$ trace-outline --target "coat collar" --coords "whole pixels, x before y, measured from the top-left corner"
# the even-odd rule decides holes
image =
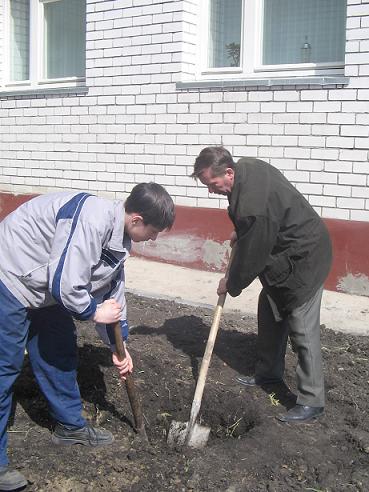
[[[240,190],[241,183],[243,180],[244,175],[246,175],[246,166],[242,164],[241,160],[239,160],[236,164],[235,162],[234,171],[234,180],[232,190],[227,196],[228,196],[228,201],[231,206],[234,201],[235,201],[239,194]]]
[[[108,248],[115,251],[123,252],[131,249],[131,241],[130,237],[126,234],[124,230],[125,218],[125,214],[124,203],[119,200],[113,202],[114,206],[113,229],[111,237],[108,244]]]

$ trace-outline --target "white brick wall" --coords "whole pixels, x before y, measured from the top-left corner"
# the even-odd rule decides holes
[[[114,197],[124,197],[136,183],[145,180],[153,180],[166,186],[178,205],[219,208],[226,205],[222,197],[209,196],[206,189],[189,178],[195,157],[205,145],[225,145],[237,158],[244,155],[257,156],[278,167],[310,201],[317,211],[325,217],[369,221],[369,163],[369,2],[365,0],[348,0],[347,37],[345,74],[351,78],[348,86],[298,87],[176,90],[175,82],[193,79],[196,72],[197,40],[200,0],[87,0],[87,37],[86,72],[89,91],[87,95],[0,97],[0,190],[16,193],[37,193],[66,188],[82,189]],[[0,1],[0,37],[4,30],[3,9]],[[3,65],[3,42],[0,38],[0,75]]]

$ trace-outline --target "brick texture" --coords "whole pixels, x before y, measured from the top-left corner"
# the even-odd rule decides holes
[[[247,155],[260,157],[280,169],[307,198],[319,213],[325,217],[369,221],[368,162],[369,140],[369,3],[365,0],[348,0],[345,71],[350,80],[347,86],[297,86],[229,88],[176,89],[176,82],[195,79],[198,59],[198,38],[201,0],[87,0],[86,84],[89,89],[87,94],[2,96],[0,91],[0,190],[15,193],[37,193],[65,189],[81,189],[113,197],[124,198],[136,182],[152,180],[165,185],[178,205],[217,208],[225,208],[226,200],[220,197],[210,197],[205,189],[189,178],[196,155],[206,145],[225,145],[236,158]],[[4,76],[4,9],[0,2],[0,76]]]

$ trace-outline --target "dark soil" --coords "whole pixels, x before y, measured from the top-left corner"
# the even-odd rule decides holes
[[[134,379],[142,400],[149,445],[137,437],[132,426],[132,416],[125,387],[120,381],[111,362],[110,352],[98,339],[91,323],[79,324],[80,365],[79,380],[86,415],[91,421],[112,431],[117,439],[107,448],[58,447],[51,444],[50,435],[53,423],[49,419],[47,408],[26,361],[24,371],[16,383],[14,407],[9,436],[9,451],[12,464],[29,478],[31,491],[226,491],[230,492],[247,491],[369,491],[369,377],[368,373],[369,341],[368,337],[350,336],[323,329],[322,338],[327,394],[326,415],[313,424],[293,425],[279,423],[274,417],[294,404],[295,356],[289,348],[286,360],[286,387],[248,388],[241,386],[234,380],[237,375],[252,375],[256,355],[256,320],[234,312],[223,316],[209,371],[200,413],[201,423],[212,428],[207,446],[201,450],[170,448],[165,440],[171,420],[188,421],[198,372],[213,314],[206,309],[128,295],[130,330],[129,348],[135,364]]]

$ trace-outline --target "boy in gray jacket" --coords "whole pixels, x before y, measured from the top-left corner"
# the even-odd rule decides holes
[[[126,361],[120,362],[115,352],[112,325],[120,320],[123,338],[127,340],[128,330],[125,295],[124,262],[129,254],[131,243],[156,239],[160,231],[171,228],[175,217],[173,201],[164,188],[154,183],[142,183],[135,186],[125,203],[119,200],[113,201],[83,193],[64,192],[42,195],[27,202],[6,217],[0,224],[1,251],[0,256],[0,490],[12,490],[26,485],[27,481],[20,473],[8,468],[6,427],[10,415],[12,396],[11,388],[21,369],[25,350],[27,348],[34,375],[48,402],[51,415],[56,424],[51,440],[56,444],[78,444],[97,446],[113,443],[113,436],[108,430],[92,427],[82,416],[82,405],[76,377],[77,365],[76,329],[72,318],[94,321],[101,336],[111,347],[113,361],[123,380],[133,367],[128,351]]]

